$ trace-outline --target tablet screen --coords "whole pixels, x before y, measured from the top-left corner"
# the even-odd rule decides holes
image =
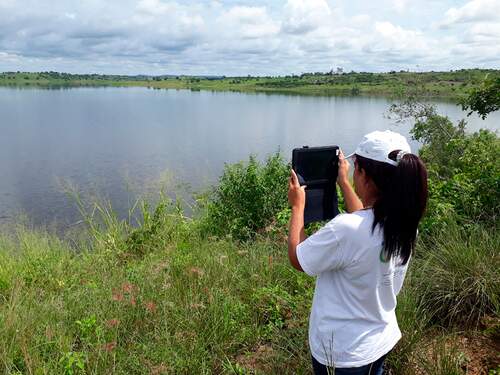
[[[324,146],[322,147],[306,147],[293,149],[292,156],[292,166],[297,174],[299,181],[301,185],[307,185],[306,192],[306,202],[304,214],[304,223],[306,224],[318,221],[330,220],[338,214],[338,202],[335,182],[338,172],[338,146]]]
[[[336,149],[324,149],[320,150],[305,150],[297,154],[297,159],[295,165],[296,172],[306,181],[304,182],[311,181],[329,179],[335,178],[334,174],[336,174]]]

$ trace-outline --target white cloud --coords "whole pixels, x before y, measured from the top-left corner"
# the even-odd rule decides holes
[[[19,59],[21,57],[15,54],[12,54],[0,51],[0,62],[10,62],[12,63],[19,62]]]
[[[303,34],[314,30],[321,27],[327,27],[331,25],[331,10],[328,4],[325,0],[288,0],[284,8],[284,17],[283,30],[288,33],[295,34]]]
[[[392,0],[393,5],[398,12],[402,12],[405,10],[406,10],[409,0]]]
[[[470,30],[470,33],[475,36],[490,40],[493,44],[496,40],[500,45],[500,22],[498,23],[479,23],[472,26]]]
[[[339,55],[348,61],[354,61],[358,64],[370,67],[370,69],[361,69],[367,71],[382,71],[406,69],[410,66],[415,66],[424,54],[420,45],[418,49],[410,42],[417,34],[420,39],[418,32],[410,30],[406,30],[389,22],[376,22],[370,25],[361,35],[356,35],[352,32],[345,38],[343,43],[346,45]]]
[[[396,26],[389,22],[375,22],[375,29],[382,37],[391,42],[399,44],[406,45],[410,43],[413,43],[422,37],[423,34],[421,32],[413,30],[406,30],[399,26]]]
[[[454,7],[450,8],[445,12],[444,17],[439,24],[440,28],[449,32],[451,34],[446,38],[451,41],[445,47],[450,61],[460,61],[465,66],[469,67],[473,66],[492,67],[499,68],[500,44],[500,2],[496,0],[471,0],[459,8]]]
[[[463,6],[459,8],[452,7],[446,11],[444,20],[440,23],[442,27],[448,27],[460,23],[487,21],[500,22],[500,1],[496,0],[471,0]]]
[[[217,23],[220,30],[233,38],[238,36],[245,39],[249,39],[271,37],[278,33],[280,27],[270,16],[265,7],[236,6],[222,13],[217,19]]]
[[[452,8],[448,0],[423,8],[408,0],[375,0],[368,5],[364,0],[281,0],[272,2],[261,0],[182,1],[178,0],[88,0],[81,2],[62,0],[43,1],[37,0],[0,0],[0,70],[62,70],[76,72],[136,73],[237,74],[284,74],[308,71],[325,71],[337,66],[350,70],[374,71],[413,68],[418,64],[424,69],[455,69],[465,66],[499,67],[500,27],[498,1],[486,0],[472,0],[459,7]],[[439,19],[441,28],[429,28]]]

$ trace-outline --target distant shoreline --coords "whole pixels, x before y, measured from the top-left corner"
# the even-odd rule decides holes
[[[124,76],[120,75],[74,74],[51,72],[30,73],[26,72],[8,72],[0,73],[0,87],[40,87],[44,88],[99,87],[144,87],[162,89],[183,89],[198,90],[290,94],[320,96],[356,96],[361,95],[390,97],[399,95],[410,85],[416,87],[428,97],[458,99],[465,96],[472,89],[478,86],[486,75],[500,76],[500,70],[488,69],[471,69],[446,72],[412,72],[364,73],[360,72],[340,73],[307,73],[299,75],[272,77],[177,76]]]

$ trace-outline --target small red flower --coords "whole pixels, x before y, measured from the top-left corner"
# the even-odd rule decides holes
[[[123,283],[122,286],[122,291],[126,293],[132,293],[135,288],[131,283]]]
[[[117,344],[114,340],[113,342],[110,342],[103,345],[102,349],[107,352],[111,352],[112,351],[116,348]]]
[[[144,307],[151,313],[157,312],[156,311],[156,309],[157,307],[155,303],[151,301],[147,301],[149,302],[145,302]]]
[[[124,297],[121,291],[117,291],[116,289],[113,289],[112,294],[112,300],[115,301],[123,301]]]
[[[189,271],[190,274],[199,277],[203,277],[205,272],[201,269],[197,267],[191,267]]]
[[[111,319],[106,322],[106,325],[110,328],[112,328],[118,326],[120,324],[120,320],[119,320],[115,318],[113,319]]]

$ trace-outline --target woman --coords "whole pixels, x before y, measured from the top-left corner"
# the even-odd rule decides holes
[[[347,213],[336,217],[307,239],[304,232],[305,187],[301,187],[293,170],[290,177],[288,197],[292,210],[288,242],[288,253],[291,264],[298,270],[317,277],[309,325],[309,342],[315,374],[327,374],[329,368],[334,366],[336,375],[349,374],[383,374],[383,364],[385,357],[401,337],[395,314],[396,297],[401,288],[415,243],[418,224],[425,210],[427,199],[427,173],[424,165],[418,156],[411,154],[410,146],[404,137],[391,131],[376,131],[366,135],[352,156],[354,160],[354,191],[348,180],[349,163],[341,152],[339,159],[339,170],[337,182],[343,194]]]

